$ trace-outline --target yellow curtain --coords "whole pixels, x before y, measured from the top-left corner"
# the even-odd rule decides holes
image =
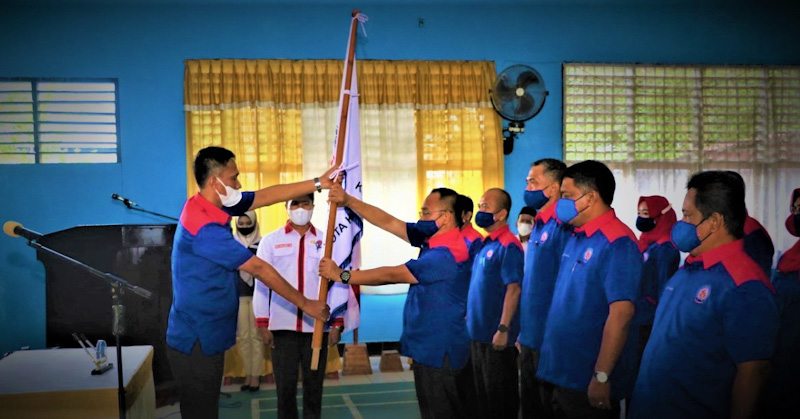
[[[187,170],[187,190],[190,195],[196,192],[197,187],[192,174],[192,161],[198,150],[209,145],[221,145],[236,153],[242,183],[250,190],[278,183],[297,181],[303,178],[303,149],[302,110],[311,107],[328,107],[337,104],[341,86],[342,62],[338,60],[186,60],[184,102],[186,112]],[[500,123],[488,100],[488,91],[496,74],[494,64],[490,62],[446,61],[408,61],[366,60],[357,63],[361,105],[371,109],[414,108],[416,136],[417,208],[430,189],[444,185],[477,199],[487,187],[503,187],[503,161]],[[259,210],[260,231],[269,232],[285,222],[287,214],[281,205]],[[369,123],[362,112],[362,126]]]

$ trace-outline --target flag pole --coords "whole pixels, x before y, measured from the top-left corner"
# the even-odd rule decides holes
[[[337,137],[337,145],[334,165],[337,166],[341,164],[344,155],[350,100],[350,94],[344,93],[342,99]],[[360,12],[358,9],[353,9],[348,48],[344,69],[345,75],[344,91],[349,92],[352,84],[352,71],[354,59],[358,20],[356,18]],[[323,343],[322,343],[325,322],[315,320],[312,344],[312,351],[311,370],[318,370],[320,353]],[[333,237],[338,206],[336,203],[330,203],[324,253],[325,258],[332,258]],[[327,278],[320,277],[319,296],[319,301],[327,301],[329,282]]]

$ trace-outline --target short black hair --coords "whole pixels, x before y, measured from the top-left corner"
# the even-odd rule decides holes
[[[520,211],[518,215],[518,219],[520,215],[526,215],[524,214],[530,215],[535,218],[537,211],[533,207],[525,206],[523,206]]]
[[[194,173],[195,179],[199,187],[203,186],[212,171],[227,165],[229,161],[235,158],[234,153],[227,149],[215,146],[211,146],[202,149],[198,152],[194,160]]]
[[[445,209],[453,211],[457,226],[460,228],[463,224],[462,220],[459,213],[457,211],[457,202],[459,194],[455,191],[451,189],[443,187],[432,189],[430,193],[436,193],[440,195],[440,199],[445,203]]]
[[[568,167],[564,172],[563,177],[572,179],[577,187],[590,189],[598,192],[601,198],[605,204],[610,206],[613,201],[616,184],[613,174],[609,168],[601,162],[593,160],[588,160],[580,162]]]
[[[565,163],[559,160],[552,158],[543,158],[535,161],[531,166],[532,167],[540,165],[543,167],[545,174],[560,183],[562,180],[567,167]]]
[[[469,197],[465,195],[459,194],[456,199],[455,211],[457,216],[461,216],[465,213],[470,212],[474,212],[474,204],[473,200]]]
[[[308,198],[313,205],[314,201],[314,194],[313,192],[306,195],[302,195],[291,199],[289,200],[290,204],[291,202],[298,199],[299,198]]]
[[[705,171],[696,173],[690,178],[687,184],[687,189],[696,189],[695,206],[702,215],[704,219],[709,217],[715,212],[721,214],[724,219],[725,227],[729,233],[738,239],[744,237],[744,226],[746,214],[744,184],[736,172],[724,171]]]

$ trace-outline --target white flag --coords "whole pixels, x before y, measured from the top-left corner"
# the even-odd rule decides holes
[[[362,175],[359,106],[358,95],[358,86],[355,56],[353,60],[351,86],[349,91],[345,91],[345,84],[347,68],[346,63],[342,81],[342,86],[339,104],[340,116],[345,95],[350,95],[348,116],[345,127],[338,126],[334,138],[334,151],[337,147],[338,131],[345,128],[345,145],[339,176],[343,176],[343,187],[346,193],[359,199],[362,199]],[[356,270],[361,267],[360,242],[363,231],[363,221],[358,214],[346,207],[338,207],[334,231],[332,259],[343,269],[350,270]],[[360,320],[359,305],[351,287],[337,282],[330,289],[328,302],[331,308],[332,318],[336,316],[346,309],[344,317],[345,330],[351,330],[359,327]]]

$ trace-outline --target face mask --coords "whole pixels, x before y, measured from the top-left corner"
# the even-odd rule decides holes
[[[656,225],[655,220],[651,218],[645,217],[637,217],[636,223],[636,227],[639,231],[644,232],[648,232],[654,229]]]
[[[426,238],[429,238],[437,232],[439,228],[436,224],[435,220],[421,220],[421,219],[417,221],[416,226],[417,230]]]
[[[785,226],[788,232],[793,236],[800,237],[800,214],[790,214],[786,220]]]
[[[289,216],[292,223],[299,226],[303,226],[309,223],[311,219],[313,211],[302,208],[297,208],[289,211]]]
[[[586,209],[578,211],[576,202],[586,195],[585,194],[580,197],[574,200],[567,198],[561,198],[557,201],[556,210],[556,215],[559,221],[563,223],[568,223],[576,217],[582,212]]]
[[[710,234],[701,240],[698,236],[697,229],[706,219],[704,219],[696,225],[682,221],[679,221],[673,225],[671,232],[671,240],[681,252],[689,252],[701,245],[701,244]]]
[[[229,186],[224,184],[218,177],[216,177],[217,181],[225,187],[226,191],[225,195],[221,194],[215,190],[220,198],[224,207],[233,207],[241,201],[242,197],[242,192]]]
[[[542,190],[524,190],[524,201],[526,205],[535,209],[538,210],[548,201],[548,196],[547,198]]]
[[[494,218],[494,214],[489,212],[479,211],[475,216],[475,221],[478,226],[482,228],[486,228],[494,224],[495,222]]]
[[[517,226],[518,234],[521,236],[527,236],[531,234],[532,228],[532,224],[528,223],[518,223]]]
[[[251,234],[255,231],[255,226],[243,227],[238,227],[237,225],[237,231],[242,234],[242,235],[247,236]]]

